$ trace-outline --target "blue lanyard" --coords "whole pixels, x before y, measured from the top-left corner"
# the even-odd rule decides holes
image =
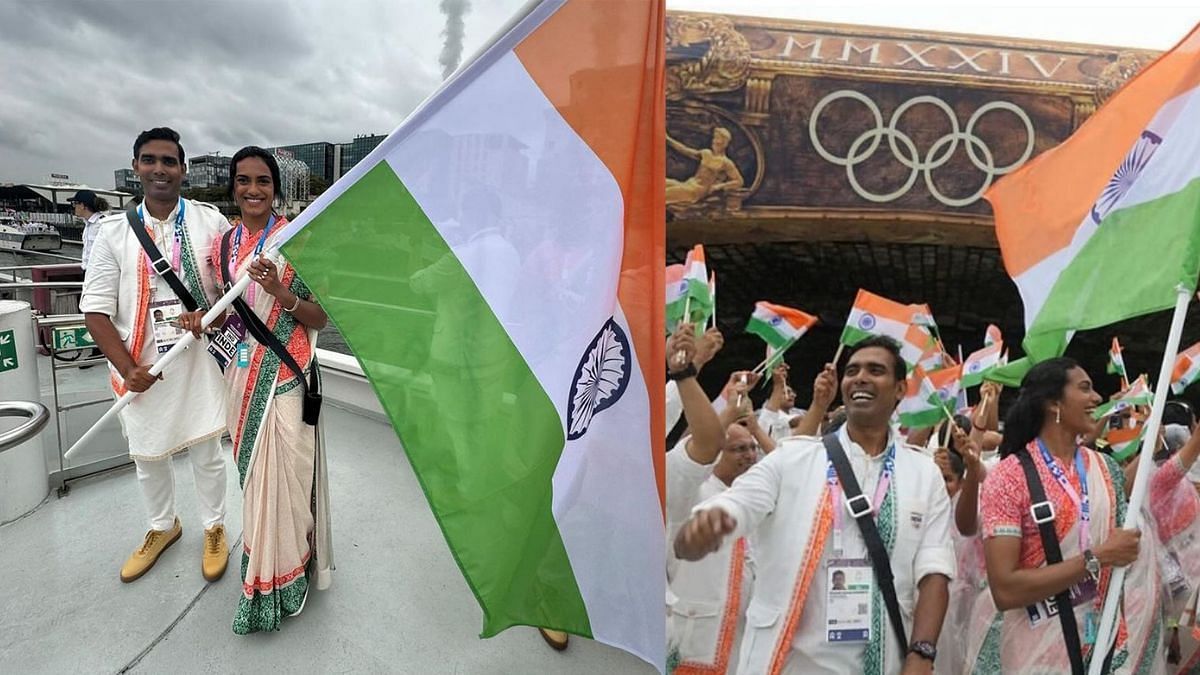
[[[1056,480],[1079,509],[1081,524],[1080,534],[1082,550],[1088,548],[1087,544],[1090,540],[1090,502],[1086,471],[1083,459],[1083,454],[1080,450],[1076,449],[1074,461],[1080,484],[1080,492],[1077,493],[1070,483],[1061,467],[1051,454],[1042,439],[1038,438],[1037,443],[1043,460]]]
[[[183,226],[185,211],[185,205],[184,200],[180,197],[175,221],[175,233],[178,238]],[[138,205],[138,213],[141,218],[145,222],[144,212],[142,203]]]
[[[239,226],[235,234],[234,241],[230,263],[231,270],[230,271],[231,276],[235,273],[242,235],[245,230],[244,220]],[[276,220],[274,213],[270,217],[267,225],[263,232],[261,237],[255,248],[254,253],[257,257],[261,253]]]

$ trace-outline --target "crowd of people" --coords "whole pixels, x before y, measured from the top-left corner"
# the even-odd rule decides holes
[[[1096,419],[1101,399],[1086,371],[1068,357],[1043,361],[1030,370],[1001,422],[1001,384],[983,382],[975,407],[932,428],[901,429],[895,411],[906,393],[907,366],[897,343],[879,335],[847,347],[838,363],[828,363],[811,384],[808,410],[798,410],[785,363],[772,370],[769,398],[757,412],[750,401],[760,377],[754,371],[734,371],[720,394],[712,401],[695,377],[723,346],[715,329],[699,334],[685,322],[668,337],[667,430],[683,426],[683,436],[667,454],[667,598],[668,670],[677,674],[867,673],[1081,673],[1097,657],[1107,673],[1200,672],[1200,651],[1194,647],[1200,568],[1200,466],[1200,439],[1191,407],[1183,400],[1168,401],[1158,442],[1145,444],[1155,462],[1140,531],[1122,529],[1138,466],[1137,455],[1118,462],[1100,437],[1110,418]],[[1126,567],[1113,647],[1095,650],[1103,605],[1116,568]],[[1127,407],[1117,417],[1149,413]]]

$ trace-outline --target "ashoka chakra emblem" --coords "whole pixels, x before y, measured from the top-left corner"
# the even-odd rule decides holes
[[[630,380],[632,357],[629,341],[621,327],[610,318],[587,348],[574,376],[570,392],[567,411],[567,440],[580,439],[587,431],[596,415],[615,404],[623,394]]]
[[[771,326],[779,326],[782,322],[782,318],[777,316],[771,318],[769,322]]]
[[[858,324],[859,328],[866,331],[872,330],[876,325],[876,318],[871,314],[865,313],[859,318]]]
[[[1162,138],[1150,131],[1145,130],[1118,167],[1093,206],[1091,213],[1092,220],[1098,226],[1101,222],[1131,188],[1162,142]]]
[[[968,372],[975,373],[980,371],[982,366],[980,362],[972,362],[968,367]]]

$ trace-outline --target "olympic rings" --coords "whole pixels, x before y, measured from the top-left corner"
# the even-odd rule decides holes
[[[1032,156],[1035,143],[1035,131],[1032,121],[1021,107],[1006,101],[992,101],[978,108],[970,117],[965,128],[961,130],[957,116],[951,106],[938,97],[927,95],[914,97],[898,105],[885,127],[882,113],[873,100],[863,93],[851,90],[839,90],[826,95],[814,107],[809,119],[809,137],[817,154],[830,163],[845,168],[850,185],[861,198],[877,203],[891,202],[907,194],[923,172],[929,193],[941,203],[953,207],[967,206],[977,201],[997,178],[1013,171],[1022,165]],[[874,128],[867,129],[853,140],[844,157],[835,156],[820,141],[817,124],[821,114],[828,105],[840,99],[850,99],[863,104],[874,119]],[[973,132],[983,115],[993,111],[1006,111],[1013,114],[1024,125],[1027,139],[1024,151],[1016,161],[1004,166],[996,166],[994,154],[986,142]],[[881,145],[881,140],[886,137],[892,156],[902,165],[910,170],[909,176],[899,188],[891,192],[880,194],[865,189],[856,178],[855,167],[871,158]],[[962,141],[968,158],[974,167],[984,174],[983,184],[971,195],[961,198],[947,197],[937,188],[933,180],[932,172],[948,163]],[[934,141],[922,157],[912,138],[898,129],[899,120],[910,109],[919,105],[931,105],[942,111],[950,122],[951,131]]]

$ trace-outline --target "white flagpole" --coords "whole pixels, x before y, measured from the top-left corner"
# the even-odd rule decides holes
[[[64,459],[70,459],[73,453],[87,444],[101,427],[113,418],[137,396],[138,392],[127,391],[111,406],[109,410],[64,453]],[[248,274],[241,277],[235,285],[218,300],[202,318],[202,326],[207,327],[225,314],[226,309],[244,292],[251,282]],[[171,349],[154,363],[149,370],[150,376],[156,376],[197,340],[191,332],[187,332]],[[277,248],[273,248],[264,255],[273,262],[277,260],[279,253]]]
[[[1158,434],[1175,360],[1179,346],[1187,308],[1192,293],[1181,286],[1177,288],[1177,299],[1160,370],[1151,415],[1143,438],[1137,473],[1128,503],[1125,522],[1120,526],[1130,530],[1140,529],[1141,509],[1145,501],[1154,467],[1153,450]],[[1119,567],[1113,570],[1104,604],[1098,634],[1089,669],[1089,675],[1101,675],[1105,658],[1112,646],[1115,633],[1116,612],[1128,567]]]

